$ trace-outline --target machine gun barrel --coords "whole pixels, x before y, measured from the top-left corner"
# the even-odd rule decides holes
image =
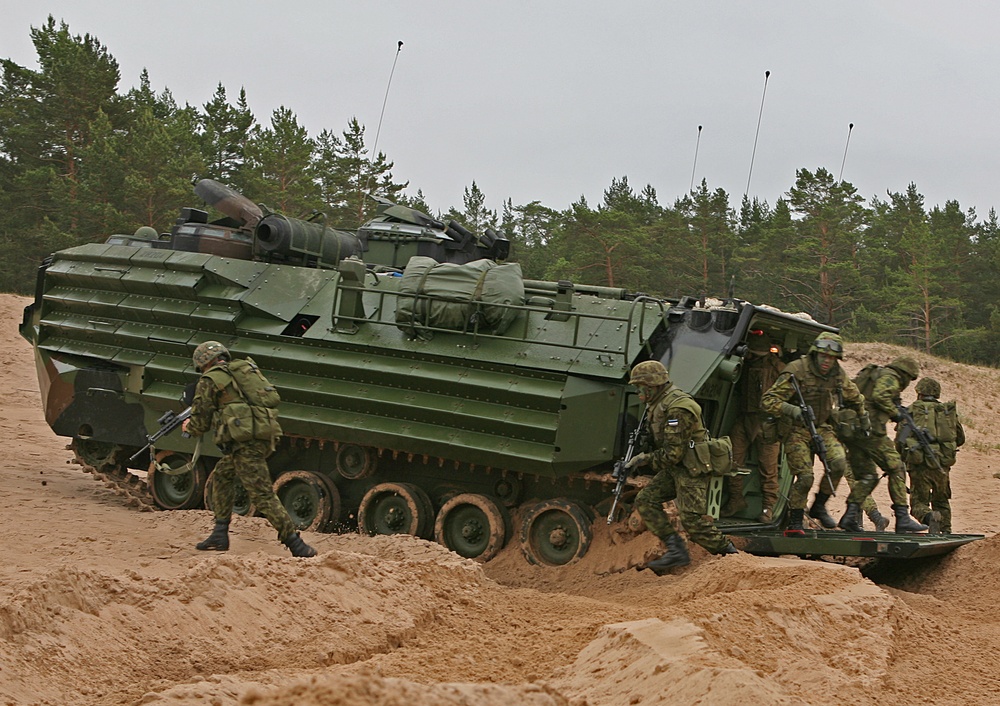
[[[820,458],[824,471],[824,476],[829,487],[829,492],[832,497],[836,495],[830,474],[825,443],[816,426],[816,419],[814,411],[806,402],[797,380],[794,375],[790,375],[790,381],[798,399],[798,405],[802,411],[802,418],[806,425],[810,434],[811,442],[816,455]]]
[[[131,456],[129,460],[133,462],[142,454],[153,446],[159,439],[175,430],[183,424],[191,415],[192,408],[190,406],[178,414],[172,411],[165,412],[156,422],[161,426],[152,434],[147,436],[147,444]]]
[[[643,412],[638,425],[629,438],[625,455],[615,463],[612,477],[616,480],[616,484],[613,496],[613,502],[607,518],[607,524],[611,524],[621,497],[631,472],[626,466],[643,444],[648,409]]]

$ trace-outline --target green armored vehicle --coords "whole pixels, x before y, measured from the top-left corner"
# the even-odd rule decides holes
[[[266,212],[221,184],[203,179],[195,193],[226,215],[209,223],[207,211],[185,208],[169,235],[147,230],[53,253],[40,267],[34,302],[26,308],[20,332],[34,347],[46,419],[56,434],[68,437],[80,463],[140,496],[147,486],[154,504],[164,509],[201,508],[219,450],[205,440],[196,453],[195,441],[174,430],[143,451],[149,435],[182,406],[182,392],[197,379],[190,354],[202,341],[219,340],[237,357],[251,356],[280,391],[283,437],[269,463],[277,492],[296,524],[306,530],[409,534],[435,539],[463,556],[487,560],[513,540],[533,564],[562,565],[583,557],[592,539],[592,523],[611,511],[612,469],[642,411],[627,376],[632,365],[651,358],[664,362],[674,382],[697,397],[711,433],[724,436],[737,417],[736,388],[749,335],[764,335],[789,360],[805,352],[823,326],[810,319],[737,300],[662,299],[630,294],[623,289],[523,280],[517,264],[504,264],[510,243],[492,231],[480,234],[387,201],[379,202],[376,217],[353,232]],[[779,501],[771,526],[757,523],[762,495],[753,457],[744,484],[747,509],[719,522],[724,532],[745,537],[740,546],[757,553],[903,557],[939,553],[975,537],[855,536],[841,532],[813,532],[804,538],[784,538],[780,529],[790,478],[782,463]],[[715,481],[710,506],[716,514],[724,499],[722,479]],[[630,487],[617,520],[626,522]]]

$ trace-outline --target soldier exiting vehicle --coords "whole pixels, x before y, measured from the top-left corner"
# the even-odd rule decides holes
[[[863,531],[860,522],[861,505],[878,484],[876,465],[889,477],[889,493],[895,518],[895,532],[900,533],[913,533],[926,531],[928,527],[917,522],[910,516],[908,502],[904,467],[892,440],[887,436],[886,423],[900,420],[899,408],[901,392],[919,375],[919,366],[911,356],[900,356],[884,367],[873,365],[865,366],[853,381],[865,396],[864,403],[871,421],[870,436],[857,438],[848,443],[848,458],[855,482],[848,499],[846,512],[837,524],[846,531]]]
[[[915,424],[923,433],[930,448],[925,448],[909,425],[901,425],[897,434],[896,445],[908,470],[912,487],[911,502],[912,514],[928,525],[931,533],[952,533],[950,470],[955,463],[957,448],[965,443],[965,432],[958,415],[955,402],[940,402],[941,386],[934,378],[924,377],[916,385],[917,400],[911,404],[908,411]]]
[[[663,508],[664,501],[675,500],[682,526],[693,540],[713,554],[738,553],[732,543],[720,532],[708,511],[708,488],[710,476],[692,462],[690,456],[695,444],[704,443],[708,435],[701,418],[701,408],[690,395],[671,384],[667,370],[659,361],[645,361],[633,367],[629,384],[638,387],[640,400],[646,404],[648,422],[655,450],[636,455],[625,466],[629,470],[650,464],[657,472],[652,481],[637,494],[634,506],[649,530],[667,546],[667,552],[646,566],[659,575],[674,567],[690,564],[690,559],[684,540],[674,529]]]
[[[773,518],[773,510],[778,500],[778,466],[780,450],[780,442],[764,443],[762,436],[762,424],[768,416],[761,407],[762,394],[771,387],[785,366],[771,349],[771,345],[763,331],[751,331],[748,336],[747,351],[738,385],[738,396],[737,407],[739,416],[730,432],[733,454],[733,463],[738,468],[744,468],[750,451],[755,452],[762,493],[762,509],[757,521],[769,524]],[[735,475],[727,478],[728,500],[719,515],[725,517],[732,516],[746,509],[742,476]]]
[[[824,506],[834,492],[847,467],[846,453],[830,422],[834,397],[839,389],[845,406],[856,411],[863,424],[869,424],[863,397],[839,363],[843,356],[843,342],[839,335],[825,332],[820,334],[813,343],[807,355],[788,364],[775,383],[763,396],[761,406],[768,414],[785,417],[792,422],[783,439],[785,456],[794,479],[790,492],[787,533],[802,534],[805,508],[814,477],[812,455],[825,453],[824,474],[809,514],[829,530],[837,525]],[[819,443],[813,439],[802,405],[811,411]]]
[[[313,557],[317,551],[303,541],[283,506],[273,490],[266,459],[272,451],[281,427],[277,427],[276,415],[258,414],[251,422],[234,418],[240,408],[257,406],[249,390],[242,389],[230,368],[231,353],[220,343],[209,341],[198,345],[192,356],[194,366],[201,375],[196,387],[190,419],[184,421],[183,430],[195,437],[213,429],[215,443],[225,454],[214,466],[211,502],[215,517],[215,526],[209,537],[195,546],[200,550],[226,551],[229,547],[228,530],[234,502],[234,482],[237,477],[247,492],[249,499],[277,530],[279,539],[295,557]],[[234,430],[247,428],[254,429],[248,439],[234,439]],[[269,423],[262,420],[273,416]],[[245,365],[250,361],[237,361]]]

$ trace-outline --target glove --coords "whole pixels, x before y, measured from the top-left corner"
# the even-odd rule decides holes
[[[870,437],[872,428],[871,421],[869,414],[865,412],[858,417],[860,431],[864,434],[865,437]]]
[[[652,453],[641,453],[634,456],[625,464],[625,468],[630,471],[642,466],[650,465],[652,458]]]
[[[799,406],[784,402],[781,406],[782,415],[789,417],[796,421],[802,421],[802,410]]]

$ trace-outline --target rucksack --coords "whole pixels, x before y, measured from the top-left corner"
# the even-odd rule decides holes
[[[270,441],[273,446],[282,431],[278,421],[277,408],[281,398],[277,389],[269,382],[252,359],[248,357],[244,360],[237,360],[205,372],[220,389],[232,388],[233,392],[228,394],[229,399],[224,402],[218,412],[214,440],[217,445],[246,442],[256,439]]]
[[[909,410],[916,426],[926,430],[931,438],[931,445],[935,450],[942,465],[946,467],[953,465],[955,461],[955,453],[958,445],[958,419],[955,401],[945,402],[917,400],[911,404]],[[905,443],[909,463],[924,463],[931,464],[930,460],[916,457],[924,452],[915,437],[911,434],[906,436]]]
[[[853,381],[861,393],[866,399],[870,399],[874,389],[875,383],[880,376],[881,366],[874,363],[869,363],[856,376]]]

